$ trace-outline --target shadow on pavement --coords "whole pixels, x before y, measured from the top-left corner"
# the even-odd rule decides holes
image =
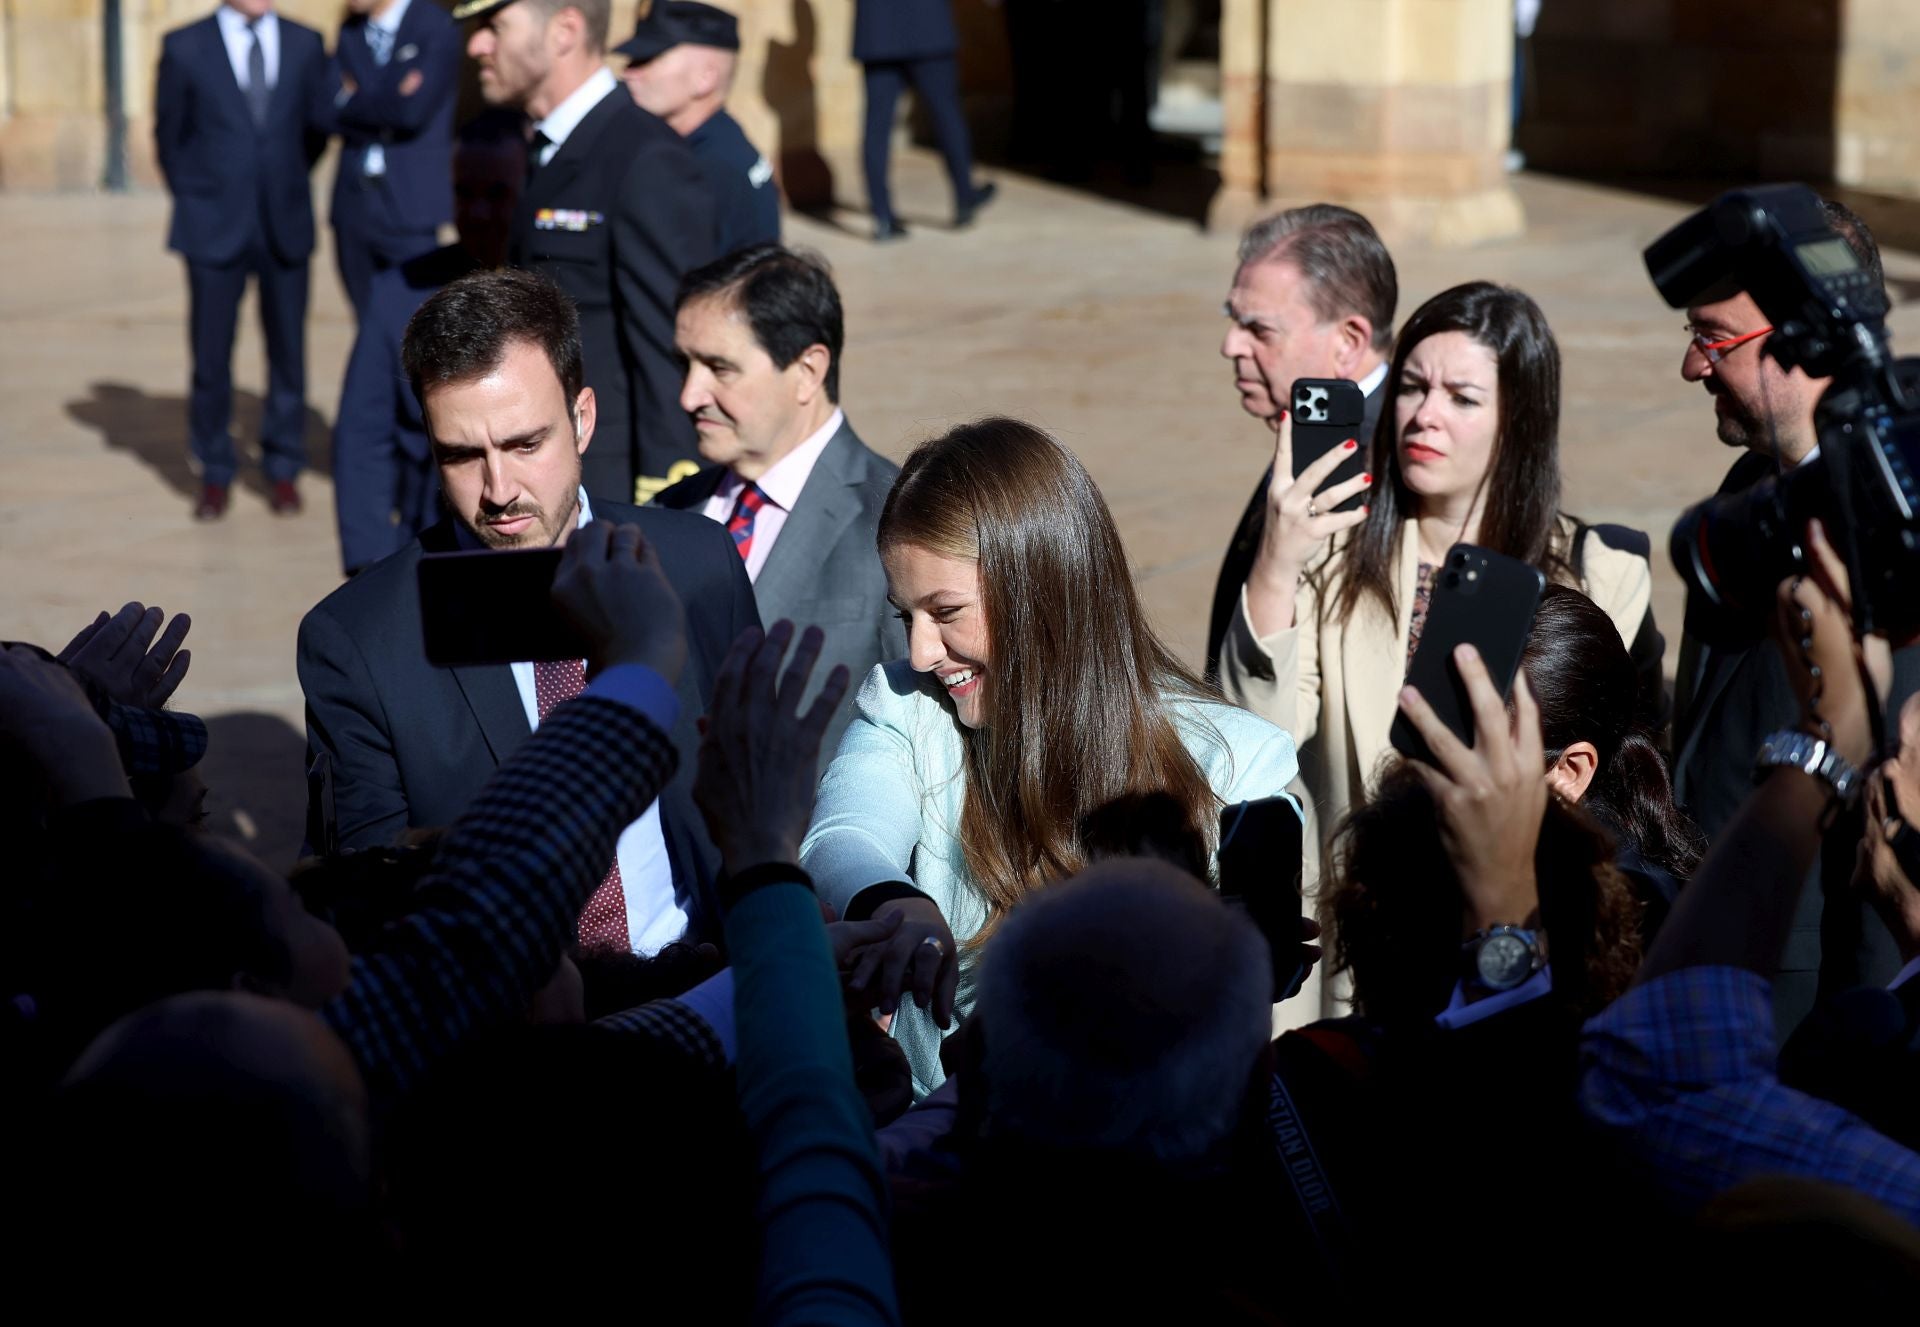
[[[306,744],[304,735],[278,716],[259,712],[238,712],[204,717],[209,732],[208,750],[197,768],[208,789],[208,829],[241,840],[254,855],[275,868],[289,869],[298,858],[305,833]]]
[[[179,395],[154,395],[129,384],[97,380],[89,385],[89,397],[67,402],[64,408],[71,419],[99,433],[108,449],[128,453],[146,465],[176,493],[189,498],[197,496],[200,482],[192,466],[187,436],[187,400]],[[256,393],[237,389],[234,395],[233,431],[240,460],[239,485],[264,498],[268,489],[259,469],[258,435],[264,400]],[[328,423],[312,405],[305,408],[304,439],[309,471],[329,475],[331,468],[331,435]]]

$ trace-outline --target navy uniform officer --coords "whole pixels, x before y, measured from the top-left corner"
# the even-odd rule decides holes
[[[675,299],[681,277],[719,254],[716,205],[707,176],[679,134],[637,106],[605,66],[610,0],[468,0],[453,12],[457,20],[478,20],[466,48],[479,67],[480,92],[489,104],[520,108],[534,121],[527,183],[515,213],[509,241],[508,263],[550,277],[579,307],[586,379],[598,402],[597,444],[585,459],[584,485],[592,496],[621,501],[645,498],[699,466],[692,425],[678,404],[680,376],[673,345]]]
[[[779,193],[771,163],[752,144],[723,106],[733,81],[740,41],[736,17],[720,9],[691,0],[671,0],[653,5],[638,21],[633,37],[613,50],[631,60],[623,76],[636,104],[682,134],[711,179],[719,202],[720,250],[724,255],[755,245],[778,244],[780,235]]]

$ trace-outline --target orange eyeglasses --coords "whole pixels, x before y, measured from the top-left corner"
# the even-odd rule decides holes
[[[1725,339],[1713,340],[1696,325],[1688,322],[1685,326],[1695,348],[1699,349],[1710,364],[1717,364],[1725,357],[1726,353],[1739,346],[1769,334],[1775,329],[1771,324],[1747,333]]]

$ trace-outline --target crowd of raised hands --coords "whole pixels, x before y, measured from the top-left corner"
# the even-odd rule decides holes
[[[1462,743],[1412,689],[1399,702],[1431,750],[1345,831],[1345,870],[1323,904],[1334,962],[1352,975],[1359,1015],[1273,1039],[1266,943],[1207,887],[1163,860],[1111,858],[1017,909],[981,953],[977,1012],[948,1044],[948,1084],[918,1104],[885,1021],[907,999],[949,1018],[960,964],[926,944],[909,909],[843,922],[817,903],[801,861],[822,737],[850,682],[841,667],[802,710],[822,635],[783,621],[734,643],[704,719],[693,795],[723,861],[724,940],[715,948],[625,966],[680,974],[668,991],[610,1010],[592,959],[570,954],[574,923],[625,827],[673,774],[673,745],[608,683],[624,669],[675,679],[687,653],[679,604],[635,527],[593,524],[566,543],[553,599],[588,644],[586,693],[555,710],[461,819],[427,845],[353,863],[363,882],[389,881],[377,924],[330,925],[323,863],[288,880],[179,811],[206,732],[168,704],[189,673],[188,618],[136,603],[98,617],[60,651],[0,647],[0,722],[14,850],[5,924],[7,1172],[17,1284],[88,1302],[188,1303],[273,1293],[302,1312],[394,1293],[445,1306],[624,1293],[658,1321],[879,1322],[1122,1314],[1168,1321],[1291,1321],[1460,1294],[1425,1276],[1467,1259],[1528,1294],[1613,1259],[1599,1306],[1762,1266],[1785,1233],[1814,1222],[1853,1276],[1911,1287],[1920,1247],[1920,1074],[1907,1047],[1814,1046],[1812,1081],[1782,1082],[1764,990],[1799,889],[1824,839],[1857,833],[1857,879],[1913,960],[1920,952],[1911,814],[1920,813],[1920,711],[1899,716],[1875,764],[1875,646],[1856,639],[1844,570],[1815,528],[1808,574],[1781,587],[1779,642],[1812,732],[1868,774],[1862,822],[1839,815],[1830,788],[1792,768],[1767,777],[1656,929],[1608,926],[1618,873],[1546,780],[1540,710],[1523,671],[1508,703],[1469,646],[1457,655],[1477,738]],[[1456,981],[1461,941],[1517,918],[1534,924],[1554,998],[1485,997]],[[1380,860],[1430,863],[1425,878],[1384,878]]]

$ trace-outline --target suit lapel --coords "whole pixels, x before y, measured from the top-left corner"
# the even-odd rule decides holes
[[[231,110],[240,117],[243,123],[252,124],[251,112],[229,56],[223,33],[216,17],[206,20],[205,34],[206,58],[211,61],[216,71],[213,76],[214,87],[231,103]]]
[[[617,114],[626,95],[623,88],[616,86],[613,92],[602,98],[572,130],[550,160],[535,172],[522,210],[530,217],[533,210],[554,204],[561,193],[572,185],[587,162],[595,141]]]
[[[851,429],[844,422],[816,462],[755,583],[755,596],[768,622],[790,614],[790,608],[817,593],[820,564],[858,514],[859,504],[854,490],[864,469]]]
[[[1357,611],[1346,625],[1342,640],[1342,661],[1346,686],[1345,705],[1356,754],[1362,761],[1387,750],[1395,708],[1392,699],[1404,678],[1411,617],[1418,570],[1418,539],[1412,521],[1403,524],[1395,586],[1398,605],[1392,640],[1386,638],[1377,606],[1369,606]],[[1363,782],[1371,781],[1372,768],[1359,770]]]
[[[503,763],[531,733],[518,688],[509,665],[494,664],[453,667],[449,669],[463,693],[496,764]]]

